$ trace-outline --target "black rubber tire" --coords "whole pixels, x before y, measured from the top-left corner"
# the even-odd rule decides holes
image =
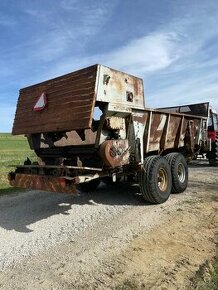
[[[86,192],[91,192],[96,190],[100,183],[100,179],[98,178],[96,179],[94,179],[89,182],[86,182],[78,184],[77,188],[78,188],[79,191]]]
[[[185,191],[188,185],[188,166],[185,158],[182,154],[178,153],[169,153],[171,154],[167,154],[165,157],[169,164],[171,169],[172,179],[172,193],[181,193]]]
[[[162,157],[158,156],[150,156],[146,158],[145,157],[144,166],[139,175],[139,181],[141,192],[145,200],[149,202],[150,203],[156,204],[160,204],[164,202],[168,199],[171,192],[172,182],[171,172],[170,167],[166,159]],[[161,187],[160,174],[164,175],[165,183],[164,188],[161,188]]]

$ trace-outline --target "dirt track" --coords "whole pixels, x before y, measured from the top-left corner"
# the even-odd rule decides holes
[[[218,221],[218,168],[212,168],[201,164],[191,166],[190,171],[189,186],[185,193],[178,195],[171,195],[170,200],[161,205],[146,205],[139,194],[139,188],[133,185],[125,184],[113,187],[102,187],[92,194],[83,194],[79,197],[73,197],[66,195],[37,192],[27,192],[0,197],[0,235],[1,239],[0,250],[0,289],[113,289],[118,285],[128,285],[140,289],[194,289],[195,285],[192,280],[199,267],[216,255],[216,249],[217,237],[215,233]]]

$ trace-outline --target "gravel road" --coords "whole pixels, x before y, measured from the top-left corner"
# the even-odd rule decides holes
[[[146,221],[139,222],[137,217],[136,219],[139,229],[128,226],[128,231],[127,236],[131,236],[139,230],[141,226],[149,226],[149,220],[153,225],[153,216],[161,213],[163,208],[168,205],[150,206],[146,206],[143,199],[139,194],[139,187],[129,184],[119,184],[119,192],[117,192],[116,186],[107,187],[103,185],[95,192],[91,194],[83,193],[79,196],[74,197],[69,195],[34,191],[26,192],[4,196],[0,200],[0,231],[1,241],[0,264],[0,270],[8,266],[13,267],[21,260],[26,257],[31,256],[50,248],[57,244],[61,244],[69,239],[72,240],[77,240],[81,234],[98,229],[102,223],[107,224],[114,220],[118,221],[124,216],[129,213],[133,215],[136,208],[136,216],[141,211],[146,210],[149,214]],[[174,197],[168,202],[172,205],[177,202]]]
[[[106,289],[114,287],[112,282],[118,274],[117,282],[121,281],[125,272],[121,266],[125,264],[128,259],[125,255],[119,256],[136,240],[147,234],[155,232],[158,237],[158,228],[165,227],[179,215],[182,210],[194,201],[195,206],[201,203],[199,198],[205,195],[207,189],[213,196],[218,190],[218,168],[214,169],[201,164],[190,167],[190,184],[185,193],[178,195],[172,195],[168,201],[161,205],[146,205],[139,192],[138,185],[122,184],[107,187],[102,184],[96,192],[87,194],[83,193],[78,197],[68,195],[35,191],[25,192],[0,197],[0,235],[1,239],[0,250],[0,289]],[[214,255],[215,247],[215,242],[210,244],[208,257]],[[213,217],[214,202],[211,202],[211,207],[208,206],[208,211]]]

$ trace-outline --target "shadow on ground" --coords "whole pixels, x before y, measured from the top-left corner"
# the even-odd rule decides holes
[[[81,192],[79,196],[74,196],[67,194],[63,194],[46,192],[34,191],[22,192],[15,194],[0,197],[0,227],[10,230],[14,230],[20,232],[31,232],[31,230],[27,228],[28,225],[47,218],[53,215],[63,214],[64,215],[68,215],[73,205],[84,205],[97,206],[101,204],[112,206],[118,205],[143,206],[148,205],[139,193],[139,187],[135,185],[126,183],[121,183],[114,185],[106,186],[102,183],[98,189],[91,193],[85,193]]]

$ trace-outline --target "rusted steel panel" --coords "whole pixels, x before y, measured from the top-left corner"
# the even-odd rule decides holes
[[[153,112],[152,116],[150,132],[149,149],[147,150],[151,151],[155,151],[160,150],[160,144],[161,138],[163,133],[167,118],[166,114],[163,114],[155,112],[155,113]]]
[[[168,129],[166,133],[166,138],[165,142],[164,147],[163,149],[178,148],[176,145],[176,138],[178,134],[178,132],[180,132],[179,128],[181,120],[182,117],[177,115],[169,115],[169,124]],[[180,139],[184,139],[184,136],[180,136]]]
[[[195,144],[199,144],[200,140],[199,139],[199,134],[201,130],[200,124],[201,126],[201,120],[196,118],[187,118],[187,129],[186,131],[184,140],[185,144],[187,150],[192,152],[194,150]]]
[[[167,113],[162,111],[152,110],[146,109],[145,117],[147,114],[148,118],[144,120],[146,122],[144,134],[144,149],[145,153],[155,151],[160,152],[167,149],[179,148],[184,146],[189,147],[191,146],[190,141],[191,139],[194,144],[199,144],[199,132],[201,123],[201,119],[200,117],[184,115],[179,113]],[[187,139],[187,134],[189,134],[189,130],[188,127],[189,121],[192,121],[191,134]]]
[[[92,115],[95,99],[95,92],[96,78],[98,66],[96,65],[85,69],[75,72],[38,84],[20,90],[20,94],[17,107],[12,133],[15,134],[29,134],[45,132],[68,131],[79,129],[87,129],[91,127]],[[44,91],[46,95],[47,103],[44,109],[39,111],[34,111],[33,109],[38,99]]]
[[[78,192],[76,188],[76,185],[72,181],[66,180],[68,179],[58,177],[41,175],[25,174],[19,174],[17,173],[13,178],[12,174],[9,173],[8,179],[11,186],[12,186],[29,189],[34,189],[47,191],[65,193],[78,194]]]
[[[96,136],[97,132],[96,131],[94,132],[90,129],[86,129],[84,133],[85,134],[85,138],[83,141],[75,131],[73,131],[66,133],[66,136],[68,137],[64,137],[60,140],[54,143],[55,146],[59,147],[75,145],[82,145],[91,144],[95,144]]]
[[[82,139],[80,135],[75,131],[72,131],[64,133],[58,133],[60,134],[59,138],[53,138],[53,132],[52,134],[48,133],[42,133],[28,136],[28,139],[31,149],[39,149],[55,147],[61,147],[79,145],[81,146],[86,145],[94,145],[96,140],[97,131],[94,131],[94,133],[91,129],[87,129],[83,131],[84,139]]]
[[[144,108],[145,106],[144,102],[143,81],[139,78],[133,76],[104,66],[100,66],[99,71],[99,77],[97,93],[97,100],[104,102],[119,103],[126,107],[139,108]]]
[[[147,117],[146,121],[144,134],[143,137],[143,143],[141,144],[144,144],[144,152],[147,153],[149,152],[149,148],[150,136],[151,128],[152,116],[153,112],[151,111],[147,111],[146,114],[147,112]]]
[[[124,139],[126,140],[119,139],[121,140],[108,140],[102,143],[100,147],[99,153],[105,165],[109,166],[113,168],[117,166],[121,166],[129,163],[129,151],[128,149],[129,145],[128,140]]]
[[[133,142],[135,143],[134,147],[134,153],[136,160],[140,161],[142,164],[144,160],[144,152],[146,152],[147,143],[146,145],[144,142],[144,139],[145,133],[148,137],[149,135],[149,112],[144,110],[132,110],[132,116],[134,131],[134,137],[135,141]]]

